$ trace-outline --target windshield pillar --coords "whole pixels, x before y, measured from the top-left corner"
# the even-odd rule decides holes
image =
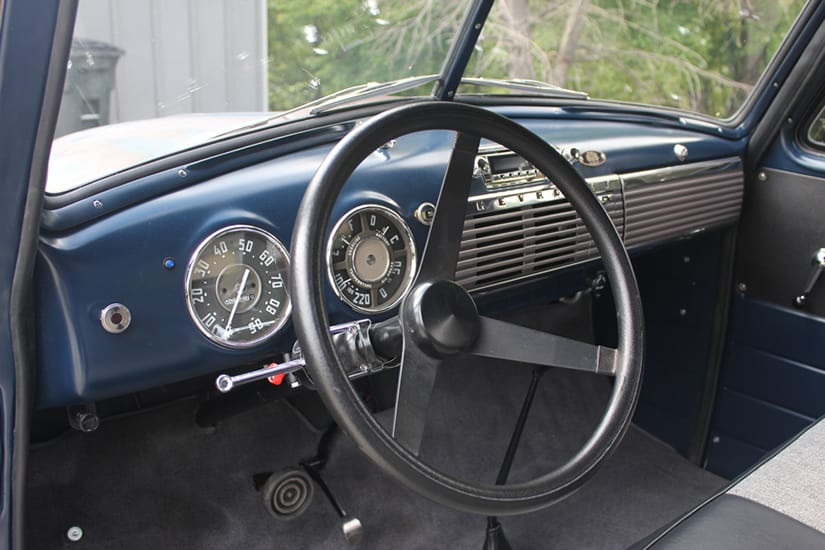
[[[468,6],[461,27],[440,71],[440,77],[433,90],[433,95],[436,99],[448,101],[453,99],[476,43],[493,4],[493,0],[473,0]]]

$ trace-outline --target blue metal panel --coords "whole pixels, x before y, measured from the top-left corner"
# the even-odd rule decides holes
[[[727,357],[721,380],[722,388],[713,419],[712,433],[721,438],[733,439],[749,446],[733,445],[712,438],[709,445],[707,463],[710,470],[726,476],[737,475],[761,458],[752,448],[769,451],[793,436],[825,412],[825,320],[791,309],[737,295],[733,302]]]
[[[291,326],[271,342],[252,350],[224,350],[198,333],[188,316],[184,301],[184,282],[186,262],[200,240],[222,226],[246,222],[267,229],[289,247],[297,209],[304,187],[329,148],[318,147],[251,167],[139,204],[73,232],[43,238],[38,273],[38,300],[45,314],[39,317],[40,349],[39,406],[47,406],[103,398],[270,358],[278,359],[291,348],[294,337]],[[450,135],[442,132],[399,143],[390,162],[378,154],[368,159],[347,187],[332,216],[336,218],[357,204],[376,201],[403,212],[421,248],[427,230],[410,216],[421,201],[435,201],[449,153]],[[130,307],[134,321],[125,334],[111,335],[102,330],[98,317],[101,309],[114,301]],[[332,323],[361,318],[343,305],[325,288]],[[175,258],[179,267],[169,272],[161,264],[165,257]]]
[[[647,344],[643,385],[634,420],[639,426],[673,446],[682,453],[688,452],[698,417],[709,354],[713,316],[719,276],[720,233],[715,232],[665,246],[632,259],[645,309]],[[602,342],[611,344],[610,330],[604,324],[615,316],[609,294],[596,301],[597,338]]]
[[[0,240],[4,247],[0,260],[0,357],[0,474],[0,549],[11,545],[11,519],[12,434],[16,419],[13,414],[15,398],[15,378],[10,329],[10,307],[12,283],[16,265],[21,232],[21,225],[40,118],[46,79],[58,9],[58,0],[45,0],[34,5],[27,0],[3,0],[2,5],[2,18],[0,24],[0,126],[0,203],[3,209],[0,218]]]
[[[803,312],[738,295],[734,300],[732,312],[731,339],[735,342],[795,361],[825,370],[825,320],[810,315]]]
[[[712,430],[731,435],[740,440],[763,449],[770,450],[780,445],[795,435],[813,421],[813,418],[734,391],[724,387],[718,397],[715,422]]]
[[[222,226],[240,223],[255,224],[269,231],[289,247],[294,219],[304,188],[331,147],[329,133],[318,132],[217,155],[185,166],[186,176],[173,169],[104,192],[50,212],[37,271],[40,333],[38,406],[45,407],[99,399],[270,359],[277,359],[291,348],[294,336],[290,325],[269,343],[251,350],[224,350],[202,336],[189,319],[184,302],[185,263],[200,240]],[[585,177],[675,164],[673,145],[682,142],[690,148],[691,162],[734,155],[739,151],[737,142],[679,129],[641,125],[618,121],[599,123],[587,117],[571,119],[569,114],[537,108],[517,108],[518,119],[555,146],[603,150],[608,162],[599,168],[579,167]],[[403,214],[412,229],[419,249],[423,246],[427,228],[413,220],[412,213],[422,201],[435,202],[452,143],[451,132],[427,132],[404,137],[393,148],[371,155],[348,183],[339,200],[333,218],[364,202],[382,202]],[[101,328],[98,318],[101,309],[114,301],[131,307],[134,322],[124,334],[110,335]],[[486,310],[513,307],[535,300],[528,292],[516,289],[504,296],[487,293],[479,305]],[[584,284],[580,268],[542,288],[547,299],[572,292]],[[325,289],[332,323],[361,318]],[[676,319],[675,331],[706,326],[692,315]],[[701,304],[705,286],[692,288],[686,278],[687,299]],[[170,272],[161,266],[164,258],[175,257],[178,267]],[[93,200],[100,200],[104,207],[95,209]],[[696,380],[681,386],[695,388]],[[678,317],[678,307],[668,313]],[[681,252],[673,258],[682,263]],[[656,280],[667,275],[657,271]]]
[[[711,444],[708,450],[708,455],[705,466],[709,470],[727,479],[733,479],[750,468],[761,460],[769,451],[756,447],[720,432],[711,432]]]
[[[741,344],[734,342],[729,347],[726,367],[722,382],[724,386],[736,391],[800,413],[812,418],[817,418],[825,413],[825,374],[822,370]]]
[[[524,124],[544,139],[559,148],[575,147],[581,150],[593,149],[603,151],[607,157],[606,164],[595,168],[577,166],[584,177],[591,177],[613,173],[630,172],[679,163],[672,149],[678,143],[689,147],[689,162],[738,156],[744,143],[677,128],[652,125],[650,118],[628,121],[626,115],[607,122],[598,120],[598,116],[605,117],[603,112],[589,111],[585,113],[534,107],[494,109]],[[112,214],[139,202],[220,176],[232,171],[322,143],[330,143],[348,131],[351,126],[338,124],[330,128],[272,140],[262,144],[213,156],[203,161],[175,166],[120,187],[104,190],[67,206],[47,210],[44,215],[44,227],[51,231],[63,231]],[[410,150],[420,154],[450,146],[450,140],[432,140],[424,134],[408,137]],[[306,184],[318,164],[307,162],[302,176]],[[94,200],[98,200],[104,205],[100,209],[93,206]],[[272,181],[273,185],[286,178],[279,175]],[[105,178],[95,186],[107,187]],[[185,177],[179,174],[184,169]]]

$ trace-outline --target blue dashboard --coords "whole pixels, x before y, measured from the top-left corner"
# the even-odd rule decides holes
[[[185,297],[186,266],[196,248],[207,236],[227,226],[242,224],[261,228],[290,248],[292,229],[305,186],[336,141],[351,128],[354,121],[271,139],[197,158],[111,186],[94,185],[76,197],[52,197],[45,213],[36,271],[38,354],[38,407],[49,407],[93,401],[281,358],[292,349],[295,335],[290,321],[268,341],[247,349],[228,349],[205,337],[190,318]],[[604,203],[629,248],[634,251],[732,223],[739,216],[743,178],[741,163],[742,142],[672,123],[662,124],[630,120],[587,120],[547,106],[500,109],[561,151],[596,151],[604,154],[604,163],[593,167],[571,160],[588,182],[610,182]],[[395,143],[370,155],[353,175],[337,202],[333,222],[360,204],[382,205],[399,214],[410,228],[416,248],[423,249],[428,227],[413,215],[422,203],[435,203],[454,139],[450,132],[426,132],[399,138]],[[585,286],[583,270],[594,267],[596,255],[574,227],[571,253],[514,277],[504,276],[473,288],[481,307],[491,311],[534,301],[531,291],[541,287],[549,301]],[[546,208],[564,202],[562,197],[550,205],[533,185],[499,190],[493,199],[524,222],[532,208]],[[127,306],[132,318],[128,329],[114,335],[101,327],[101,311],[113,302]],[[337,298],[329,284],[317,291],[325,293],[331,324],[365,318]],[[491,192],[478,177],[470,196],[490,201]],[[533,193],[531,204],[511,204],[523,200],[524,193]],[[393,314],[392,310],[372,317],[375,321]]]

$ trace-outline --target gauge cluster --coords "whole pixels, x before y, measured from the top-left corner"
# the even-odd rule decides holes
[[[212,342],[227,348],[248,348],[261,344],[279,332],[288,321],[291,310],[288,280],[290,259],[287,249],[278,239],[263,229],[250,225],[232,225],[221,229],[205,238],[190,256],[185,279],[185,297],[189,314],[196,327]],[[335,224],[328,240],[327,259],[329,283],[339,299],[357,313],[378,314],[394,308],[409,290],[416,271],[416,249],[411,231],[402,217],[390,208],[376,204],[366,204],[349,211]]]

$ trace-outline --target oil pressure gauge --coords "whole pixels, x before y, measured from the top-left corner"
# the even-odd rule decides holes
[[[336,224],[329,239],[327,255],[329,280],[338,297],[356,311],[369,314],[387,311],[399,303],[411,285],[416,269],[416,254],[414,242],[409,227],[399,215],[387,207],[379,205],[363,205],[348,212]]]
[[[197,248],[189,262],[186,275],[186,299],[189,313],[198,329],[214,342],[227,347],[244,348],[259,344],[280,330],[289,318],[291,304],[287,282],[289,263],[288,252],[282,243],[269,233],[253,226],[238,225],[224,228],[206,238]]]

